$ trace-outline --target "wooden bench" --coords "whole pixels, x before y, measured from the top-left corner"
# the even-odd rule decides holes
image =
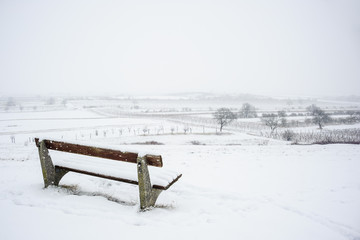
[[[153,183],[151,183],[148,165],[161,168],[163,166],[162,157],[159,155],[152,155],[138,156],[138,153],[128,152],[97,147],[81,145],[77,144],[51,140],[41,140],[35,138],[36,145],[38,148],[43,177],[45,188],[51,185],[57,186],[64,175],[69,172],[74,172],[98,177],[133,184],[139,185],[140,207],[143,210],[154,206],[159,194],[164,190],[166,190],[178,180],[182,175],[177,173],[164,171],[159,175],[164,177],[156,177]],[[52,160],[49,154],[49,150],[59,151],[68,153],[77,154],[72,156],[79,157],[83,155],[99,158],[102,158],[137,164],[137,175],[136,177],[128,175],[129,169],[120,173],[110,173],[97,167],[93,168],[86,167],[87,163],[75,164],[58,163],[54,165]],[[136,171],[130,171],[132,174],[136,174]]]

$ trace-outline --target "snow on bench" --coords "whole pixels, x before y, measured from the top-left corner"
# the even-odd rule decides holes
[[[38,147],[44,182],[45,187],[52,185],[57,186],[64,175],[70,171],[113,180],[139,185],[140,203],[140,208],[145,209],[154,206],[157,199],[162,190],[166,190],[179,179],[182,175],[174,171],[162,169],[163,163],[160,155],[146,155],[142,157],[136,153],[130,152],[124,152],[117,150],[83,145],[52,140],[42,140],[35,138],[37,148]],[[114,160],[116,161],[104,161],[104,158]],[[52,150],[51,154],[54,160],[50,157],[49,150]],[[137,168],[133,163],[137,163]]]

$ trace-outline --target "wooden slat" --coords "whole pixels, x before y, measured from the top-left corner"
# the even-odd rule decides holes
[[[137,159],[138,155],[137,153],[127,152],[123,152],[116,150],[102,148],[68,143],[58,141],[48,140],[44,140],[47,148],[51,150],[55,150],[65,152],[78,154],[90,156],[103,158],[133,163],[137,163]],[[162,159],[160,155],[146,155],[145,157],[148,165],[159,167],[162,167],[163,165]],[[39,147],[39,138],[35,138],[36,144]]]
[[[111,176],[106,175],[92,172],[82,170],[78,169],[61,166],[55,166],[56,169],[61,169],[73,172],[84,174],[97,177],[113,180],[124,182],[132,184],[138,185],[138,181],[130,180],[128,179]]]
[[[138,181],[136,181],[128,179],[116,177],[102,174],[86,171],[78,169],[61,166],[55,166],[56,169],[61,169],[69,171],[83,174],[93,176],[102,178],[107,179],[124,182],[132,184],[138,185]],[[179,176],[166,186],[156,185],[151,186],[155,189],[166,190],[178,180],[182,175],[180,174]]]
[[[153,185],[153,188],[164,190],[166,190],[171,186],[177,181],[178,181],[181,176],[183,175],[181,174],[179,175],[171,182],[166,186],[164,187],[156,185]],[[162,188],[159,188],[160,187]]]
[[[148,165],[159,167],[163,167],[163,164],[161,155],[152,155],[148,154],[144,156],[146,157],[145,158]]]

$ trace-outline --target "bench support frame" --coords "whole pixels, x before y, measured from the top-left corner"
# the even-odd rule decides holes
[[[151,184],[148,168],[145,157],[138,157],[137,159],[138,181],[139,187],[140,205],[140,209],[145,210],[154,206],[156,201],[162,190],[158,189],[154,189]]]
[[[57,186],[64,175],[69,172],[69,171],[56,167],[57,166],[54,167],[51,157],[50,157],[48,149],[47,149],[44,141],[41,141],[38,148],[40,161],[41,165],[44,183],[45,188],[49,186],[49,185],[53,185]]]
[[[153,188],[151,184],[150,177],[148,169],[148,165],[146,161],[146,156],[142,157],[137,157],[137,163],[138,179],[140,202],[140,210],[146,210],[154,206],[158,197],[162,191],[161,189],[157,189]],[[58,186],[60,181],[65,174],[69,172],[69,171],[60,167],[54,166],[48,150],[46,146],[45,141],[40,141],[38,145],[39,156],[41,165],[44,183],[44,187],[46,188],[51,185]]]

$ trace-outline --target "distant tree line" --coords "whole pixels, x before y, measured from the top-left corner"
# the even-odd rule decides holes
[[[260,118],[261,122],[266,126],[270,128],[272,134],[279,127],[285,128],[286,127],[299,127],[311,125],[313,124],[317,125],[320,130],[323,129],[326,124],[349,124],[353,123],[360,122],[360,111],[344,111],[343,113],[350,116],[343,117],[331,118],[329,113],[326,112],[322,109],[314,104],[312,104],[306,108],[306,113],[292,113],[288,114],[283,110],[277,111],[277,113],[263,113]],[[238,112],[234,112],[229,108],[220,108],[212,115],[216,121],[220,126],[220,132],[222,132],[223,128],[238,118],[254,118],[259,117],[254,106],[248,103],[244,103]],[[308,116],[312,117],[301,121],[295,120],[288,121],[287,117],[292,117],[294,116]],[[340,114],[339,112],[336,113]]]

